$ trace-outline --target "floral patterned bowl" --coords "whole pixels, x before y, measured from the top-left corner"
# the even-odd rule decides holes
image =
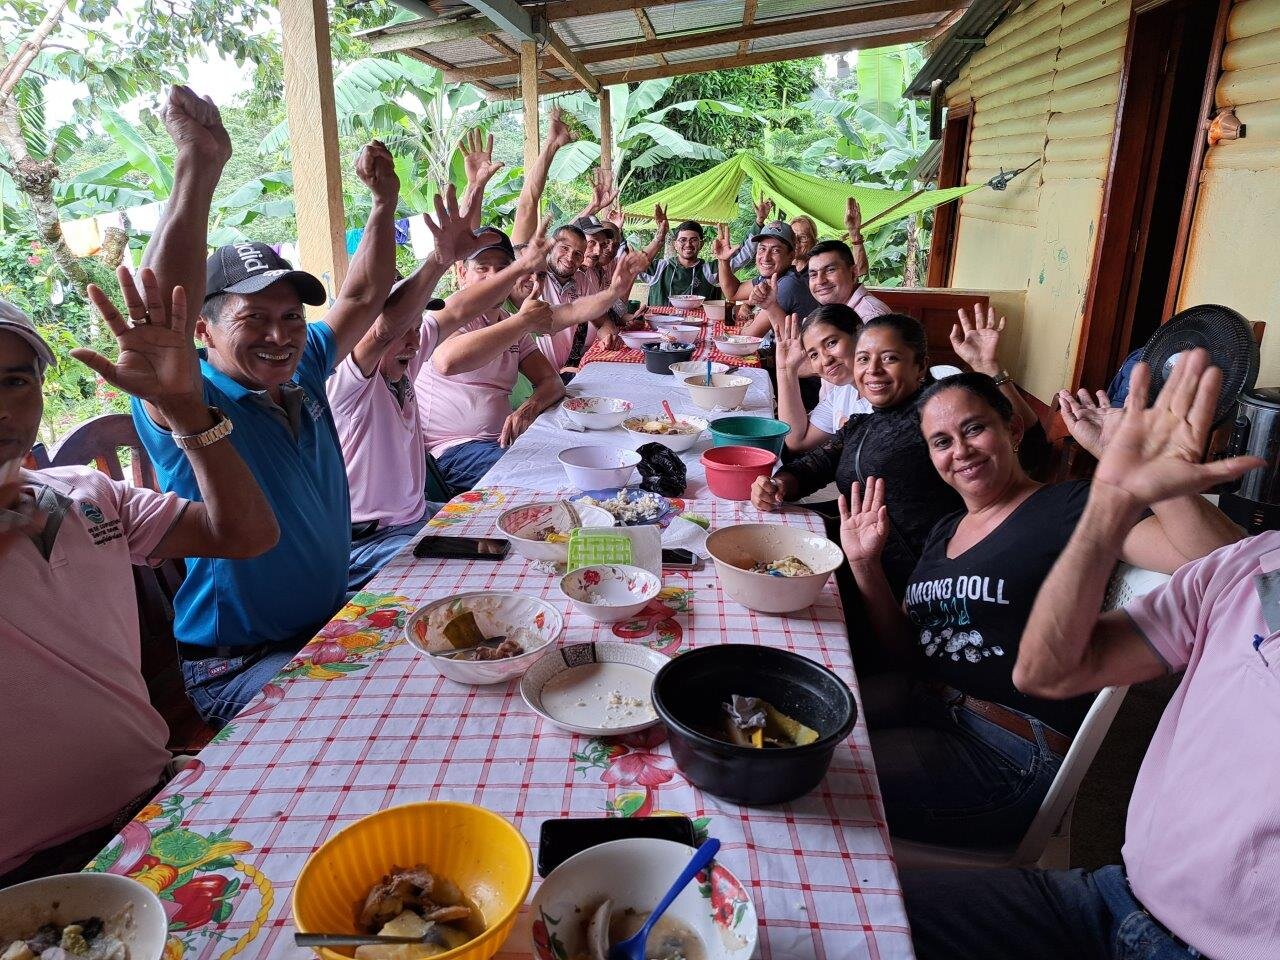
[[[613,622],[630,619],[661,591],[661,578],[640,567],[622,564],[612,565],[606,564],[582,567],[565,575],[560,582],[561,590],[578,610],[596,622]]]
[[[654,907],[695,852],[693,848],[672,841],[649,838],[630,838],[597,845],[573,856],[551,872],[538,889],[532,901],[534,956],[539,960],[549,960],[586,955],[585,932],[586,922],[605,899],[612,900],[615,911],[633,910],[644,915]],[[749,960],[755,948],[758,930],[757,913],[742,883],[725,867],[715,862],[682,891],[666,912],[701,939],[706,960]]]
[[[547,601],[510,591],[475,591],[442,598],[419,608],[408,618],[404,630],[409,643],[423,653],[433,668],[449,679],[462,684],[490,684],[504,682],[521,675],[552,647],[563,631],[563,619],[559,611]],[[443,632],[445,625],[467,610],[472,613],[480,630],[486,637],[505,636],[519,640],[525,648],[524,653],[514,657],[485,661],[463,660],[432,655],[453,649]]]
[[[562,409],[573,422],[586,429],[608,430],[617,426],[632,412],[633,404],[629,401],[617,398],[584,396],[567,399],[562,403]]]

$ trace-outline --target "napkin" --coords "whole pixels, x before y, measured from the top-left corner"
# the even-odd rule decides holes
[[[688,520],[681,516],[677,516],[663,533],[661,539],[662,549],[687,549],[703,559],[709,559],[710,555],[706,547],[707,530],[698,524]]]

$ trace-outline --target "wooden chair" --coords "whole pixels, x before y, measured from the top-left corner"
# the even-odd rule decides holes
[[[133,572],[139,611],[142,671],[153,704],[169,724],[170,734],[169,748],[176,753],[195,753],[208,743],[215,732],[202,721],[186,696],[173,630],[173,599],[186,573],[181,561],[166,560],[157,567],[135,566]],[[48,456],[48,467],[91,465],[117,480],[124,480],[126,465],[133,485],[159,489],[153,465],[141,443],[130,415],[109,413],[86,421],[69,434]],[[127,451],[127,461],[121,458],[121,450]]]

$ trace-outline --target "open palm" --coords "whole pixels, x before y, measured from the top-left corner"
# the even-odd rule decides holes
[[[775,363],[778,368],[789,373],[798,373],[806,358],[799,331],[799,321],[797,315],[791,314],[780,321],[771,324],[775,335]]]
[[[887,509],[884,503],[884,482],[881,478],[870,477],[864,489],[858,482],[852,485],[848,501],[842,494],[839,499],[841,545],[850,563],[873,561],[880,557],[888,536],[888,527]]]
[[[198,398],[202,393],[201,374],[197,355],[187,328],[186,290],[178,286],[172,292],[172,314],[166,312],[155,274],[146,267],[139,273],[143,291],[140,295],[130,271],[122,266],[116,273],[129,317],[128,321],[101,288],[91,284],[88,288],[90,299],[117,340],[120,352],[114,363],[92,349],[78,348],[72,351],[72,356],[89,366],[111,385],[139,399],[161,406],[168,400]]]
[[[962,309],[957,311],[959,323],[954,324],[949,339],[957,356],[974,371],[992,376],[999,374],[998,346],[1005,323],[1003,316],[997,320],[995,310],[989,307],[984,313],[980,304],[975,304],[972,315]]]
[[[1099,391],[1096,398],[1091,397],[1086,390],[1081,389],[1076,396],[1065,390],[1059,392],[1059,406],[1068,431],[1078,444],[1094,457],[1099,458],[1106,447],[1114,437],[1121,424],[1124,411],[1120,408],[1112,407],[1105,393]]]

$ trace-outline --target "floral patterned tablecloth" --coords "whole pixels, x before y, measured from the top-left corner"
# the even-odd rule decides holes
[[[465,590],[514,590],[550,599],[566,610],[565,642],[611,639],[642,643],[667,654],[728,640],[775,645],[825,663],[857,688],[835,581],[810,610],[784,617],[753,614],[721,595],[713,570],[666,572],[662,593],[634,619],[614,625],[591,623],[558,596],[555,577],[514,555],[499,563],[417,560],[406,551],[335,617],[264,692],[100,854],[93,868],[135,877],[160,895],[171,920],[166,958],[305,957],[310,953],[292,946],[291,885],[311,851],[357,818],[392,805],[432,798],[479,803],[513,821],[536,849],[542,821],[565,816],[642,816],[672,811],[692,816],[700,832],[722,840],[721,863],[743,883],[738,887],[719,869],[700,884],[731,938],[748,896],[760,914],[758,957],[776,960],[912,957],[909,936],[863,722],[837,751],[830,772],[818,790],[792,804],[748,810],[703,794],[685,781],[671,758],[661,727],[618,738],[582,738],[544,724],[523,705],[516,683],[471,688],[442,679],[402,637],[406,614],[425,601]],[[477,490],[454,498],[423,534],[491,534],[498,513],[529,495],[508,487]],[[526,910],[499,957],[562,960],[553,930]],[[750,505],[715,500],[685,504],[717,525],[759,519]],[[817,516],[794,508],[776,516],[821,531]]]

